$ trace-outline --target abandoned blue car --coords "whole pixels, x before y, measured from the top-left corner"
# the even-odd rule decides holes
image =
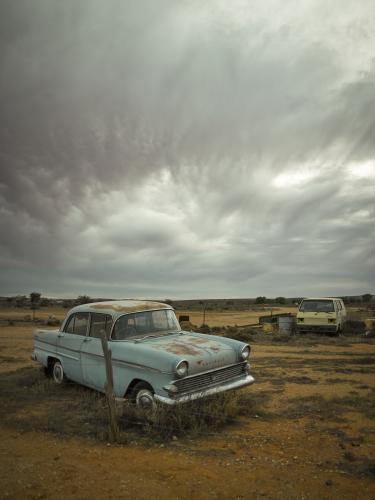
[[[106,372],[101,337],[104,330],[112,358],[114,391],[116,397],[132,399],[139,407],[152,407],[158,402],[172,405],[220,392],[245,386],[254,382],[248,361],[250,348],[248,344],[227,338],[186,331],[182,331],[172,307],[164,303],[144,301],[123,300],[93,303],[77,306],[69,311],[59,330],[39,330],[34,333],[34,346],[33,359],[44,365],[46,371],[58,385],[68,379],[102,392],[105,390]]]

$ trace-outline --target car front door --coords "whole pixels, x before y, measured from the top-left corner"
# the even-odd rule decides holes
[[[57,353],[62,362],[65,373],[68,378],[79,383],[83,382],[82,378],[81,361],[81,347],[86,336],[89,322],[89,313],[81,313],[77,312],[70,316],[65,324],[63,331],[59,332],[57,340]]]
[[[106,371],[101,339],[101,331],[105,330],[108,339],[110,333],[112,322],[111,316],[99,313],[91,313],[90,329],[88,334],[81,346],[81,361],[84,384],[90,387],[103,391],[105,386],[106,378]]]

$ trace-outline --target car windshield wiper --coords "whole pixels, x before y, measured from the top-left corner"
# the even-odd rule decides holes
[[[148,334],[150,335],[147,335],[143,337],[136,339],[135,338],[135,342],[140,342],[148,338],[158,337],[161,335],[152,334]]]
[[[176,330],[172,331],[162,331],[158,334],[150,334],[135,340],[135,342],[140,342],[146,339],[150,338],[154,338],[168,335],[170,334],[181,333],[181,331]]]

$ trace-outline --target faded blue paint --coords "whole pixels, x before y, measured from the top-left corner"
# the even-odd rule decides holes
[[[166,335],[141,339],[109,340],[108,344],[111,351],[113,364],[114,390],[116,397],[124,397],[130,384],[136,379],[146,382],[152,387],[158,400],[168,402],[180,399],[203,397],[209,392],[218,392],[227,388],[238,387],[252,383],[253,379],[248,373],[240,353],[246,344],[231,339],[191,332],[179,331]],[[35,331],[34,336],[34,358],[47,367],[49,359],[60,360],[67,378],[79,383],[103,392],[106,378],[101,339],[89,336],[89,327],[85,336],[65,333],[64,329],[71,314],[77,312],[101,313],[111,315],[114,324],[117,319],[125,314],[150,310],[173,309],[165,304],[136,301],[116,301],[107,303],[87,304],[72,309],[63,323],[60,330],[50,331]],[[223,381],[182,394],[171,394],[164,388],[180,378],[176,375],[175,368],[180,361],[187,361],[189,365],[188,377],[192,379],[207,372],[211,373],[236,365],[243,365],[243,373],[232,379]]]

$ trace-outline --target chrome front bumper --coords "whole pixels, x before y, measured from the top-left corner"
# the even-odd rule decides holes
[[[159,395],[155,393],[155,400],[162,403],[170,405],[174,405],[198,399],[215,394],[229,390],[234,389],[240,388],[254,383],[254,378],[250,375],[245,376],[247,377],[241,379],[222,384],[218,386],[208,388],[204,390],[178,396],[172,398]]]

